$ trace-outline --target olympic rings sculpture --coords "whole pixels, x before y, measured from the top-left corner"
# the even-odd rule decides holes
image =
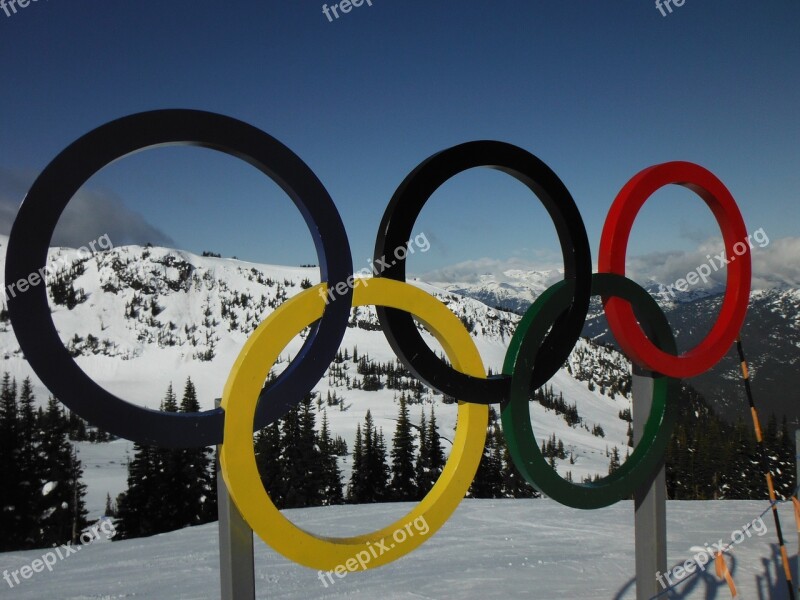
[[[407,246],[417,216],[436,189],[457,174],[475,167],[495,168],[516,178],[532,191],[554,220],[564,259],[564,279],[544,292],[523,315],[510,342],[501,374],[489,378],[470,334],[442,302],[405,282],[405,256],[388,266],[364,287],[354,278],[349,243],[339,213],[323,185],[304,162],[279,141],[246,123],[222,115],[192,110],[160,110],[131,115],[103,125],[73,142],[44,169],[25,197],[11,231],[6,260],[6,281],[18,281],[43,270],[52,234],[67,203],[91,176],[113,161],[144,149],[167,145],[201,145],[240,158],[271,178],[288,194],[306,220],[317,250],[322,282],[287,301],[270,314],[246,342],[229,374],[220,408],[188,415],[141,408],[107,392],[81,370],[62,344],[50,314],[45,286],[32,286],[26,294],[7,298],[10,320],[26,359],[48,389],[71,409],[96,426],[135,442],[166,447],[191,447],[219,444],[223,475],[235,504],[256,533],[278,552],[310,568],[331,569],[359,553],[371,552],[374,558],[360,568],[373,568],[399,558],[427,539],[413,535],[392,553],[375,552],[402,523],[424,517],[433,532],[444,524],[466,493],[483,455],[489,404],[500,404],[503,428],[511,457],[523,477],[538,490],[561,503],[578,508],[599,508],[630,496],[636,488],[651,481],[660,465],[677,416],[676,380],[706,372],[727,352],[742,326],[749,300],[751,269],[749,249],[728,266],[726,289],[720,312],[708,336],[694,348],[678,356],[671,329],[660,307],[642,287],[625,277],[625,258],[631,227],[644,202],[660,188],[674,183],[694,191],[711,209],[720,227],[728,256],[747,233],[740,211],[726,186],[708,170],[688,162],[669,162],[642,170],[623,187],[611,207],[602,231],[597,274],[593,274],[587,233],[574,200],[557,175],[538,158],[517,146],[495,141],[468,142],[430,156],[405,178],[387,206],[375,244],[376,261],[393,249]],[[404,518],[376,532],[348,538],[321,537],[296,527],[278,511],[262,486],[253,451],[252,433],[280,418],[316,385],[334,358],[345,331],[352,306],[375,305],[383,331],[402,364],[434,390],[459,398],[457,428],[453,447],[442,474],[425,498]],[[635,451],[615,473],[596,482],[580,484],[565,481],[544,459],[531,429],[529,395],[551,378],[566,360],[581,332],[592,294],[601,296],[610,327],[624,353],[637,365],[652,372],[655,379],[651,411]],[[285,345],[309,325],[311,330],[297,356],[269,388],[263,388],[266,377]],[[445,363],[426,344],[416,328],[412,314],[440,341],[452,365]],[[328,289],[339,294],[332,303],[324,300]]]

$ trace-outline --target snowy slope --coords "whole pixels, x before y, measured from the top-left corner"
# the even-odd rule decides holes
[[[291,563],[255,539],[255,573],[257,598],[290,600],[337,598],[359,599],[500,600],[527,598],[537,600],[634,599],[633,505],[629,500],[595,512],[569,509],[546,499],[530,500],[464,500],[446,526],[414,552],[386,566],[364,572],[351,573],[325,588],[314,570]],[[216,523],[152,537],[120,542],[98,542],[56,564],[53,571],[38,573],[11,589],[0,579],[0,598],[74,600],[136,598],[144,600],[219,599],[218,543]],[[706,544],[729,540],[732,532],[753,521],[766,506],[766,502],[746,501],[697,502],[669,501],[668,506],[668,567],[682,563]],[[763,536],[754,535],[734,548],[731,570],[742,599],[785,599],[787,590],[781,574],[772,520],[763,519],[767,530]],[[406,503],[291,510],[286,513],[293,521],[315,532],[345,536],[401,517],[411,506]],[[730,597],[727,586],[707,571],[678,587],[680,598],[723,600]],[[0,554],[0,572],[17,570],[43,555],[43,549]],[[793,530],[791,508],[781,507],[785,531]],[[796,539],[789,537],[789,554],[795,555]]]
[[[139,405],[157,408],[170,382],[179,393],[187,376],[195,382],[202,407],[211,409],[215,397],[219,397],[230,368],[248,335],[278,304],[319,280],[318,269],[254,264],[231,259],[204,257],[169,249],[126,246],[79,259],[75,249],[51,249],[50,262],[60,265],[59,273],[48,277],[49,289],[57,278],[74,289],[80,303],[70,308],[51,299],[54,320],[64,343],[74,354],[80,367],[110,392]],[[628,425],[618,417],[621,410],[630,407],[630,398],[600,394],[600,388],[589,392],[587,377],[620,380],[630,368],[620,355],[581,340],[569,364],[587,375],[580,382],[563,368],[551,381],[555,393],[563,392],[566,401],[576,404],[583,423],[570,428],[561,416],[534,403],[532,421],[539,441],[555,433],[574,457],[575,465],[564,459],[559,466],[562,473],[569,469],[576,480],[608,470],[608,451],[616,445],[624,457]],[[471,324],[473,337],[488,369],[499,371],[518,316],[489,307],[479,301],[420,282],[413,282],[446,303],[452,311]],[[314,388],[325,399],[329,390],[345,398],[344,409],[325,405],[333,433],[343,437],[351,449],[356,427],[369,409],[389,440],[394,431],[398,391],[385,388],[375,392],[353,389],[325,378]],[[396,357],[378,328],[374,307],[355,308],[342,348],[381,363],[393,362]],[[23,358],[7,320],[0,323],[0,370],[9,372],[18,380],[32,375],[40,402],[48,395]],[[441,405],[442,396],[428,393],[422,397],[426,412],[436,403],[441,435],[450,438],[455,425],[455,406]],[[275,371],[281,371],[303,343],[299,335],[288,347]],[[410,410],[413,422],[419,422],[423,406],[413,405]],[[594,424],[601,424],[606,437],[591,435]],[[0,260],[4,260],[7,239],[0,238]],[[349,374],[355,378],[357,364],[344,362]],[[343,475],[349,477],[348,459],[342,459]],[[423,334],[434,349],[439,347],[430,334]],[[603,374],[596,368],[604,363]]]

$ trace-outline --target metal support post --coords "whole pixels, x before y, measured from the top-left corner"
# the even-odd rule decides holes
[[[795,488],[794,495],[797,495],[797,490],[800,485],[800,428],[794,430],[794,454],[795,476],[794,482]],[[797,525],[797,556],[794,557],[794,561],[795,567],[794,571],[797,576],[798,586],[797,591],[800,592],[800,522]]]
[[[661,467],[653,480],[643,486],[634,493],[635,509],[635,542],[636,594],[637,600],[648,600],[663,590],[657,580],[657,574],[665,573],[667,568],[666,519],[666,494],[665,469],[662,461]],[[651,406],[654,382],[652,377],[646,372],[634,367],[632,385],[632,411],[634,443],[639,444]]]
[[[230,497],[222,475],[219,459],[220,448],[218,445],[216,468],[218,502],[220,565],[221,600],[255,600],[253,532],[241,515]],[[220,401],[218,398],[215,405],[219,406]]]

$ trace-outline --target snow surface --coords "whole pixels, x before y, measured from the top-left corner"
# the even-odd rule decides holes
[[[82,480],[87,485],[85,500],[89,520],[95,520],[104,514],[108,494],[114,502],[120,493],[127,489],[127,462],[134,457],[133,443],[127,440],[120,439],[112,442],[98,444],[87,442],[73,442],[83,466],[84,471]]]
[[[567,508],[548,499],[528,500],[465,500],[444,527],[414,552],[386,566],[365,572],[351,573],[325,588],[314,570],[293,564],[255,539],[255,573],[257,598],[284,599],[348,598],[357,599],[484,599],[530,598],[538,600],[634,598],[633,502],[626,501],[605,509],[585,511]],[[57,563],[52,572],[37,573],[12,589],[0,579],[0,598],[73,600],[137,598],[144,599],[219,599],[218,540],[216,523],[141,539],[116,542],[97,542]],[[730,539],[730,533],[756,518],[769,505],[762,501],[669,501],[668,506],[668,559],[670,568],[692,556],[692,547]],[[772,519],[765,515],[767,534],[744,540],[732,553],[731,571],[742,599],[786,598],[786,585],[782,578]],[[397,518],[411,507],[406,503],[288,510],[286,514],[297,523],[316,532],[337,535],[349,535]],[[729,599],[728,587],[712,574],[706,573],[679,586],[677,598]],[[0,572],[17,570],[43,555],[44,549],[0,554]],[[790,505],[781,506],[784,531],[794,531]],[[793,556],[796,542],[792,534],[788,549]]]

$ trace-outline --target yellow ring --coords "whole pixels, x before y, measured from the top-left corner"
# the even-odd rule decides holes
[[[302,329],[321,318],[326,302],[327,285],[323,283],[306,290],[280,306],[260,325],[244,345],[230,373],[223,393],[222,407],[225,411],[224,440],[220,455],[223,476],[233,501],[245,519],[262,540],[287,558],[311,568],[330,571],[339,567],[350,571],[377,567],[393,561],[418,547],[445,523],[466,493],[477,470],[483,451],[488,420],[488,406],[459,402],[456,434],[452,450],[441,475],[430,491],[412,511],[393,524],[369,534],[344,538],[320,537],[297,527],[276,508],[262,485],[255,458],[252,431],[257,400],[268,373],[285,347]],[[478,351],[463,324],[444,304],[428,294],[406,283],[387,279],[355,280],[353,306],[377,305],[400,309],[415,315],[438,340],[456,369],[474,376],[485,377],[485,371]],[[419,518],[430,528],[425,535],[408,527]],[[404,530],[407,535],[392,537],[398,530]]]

